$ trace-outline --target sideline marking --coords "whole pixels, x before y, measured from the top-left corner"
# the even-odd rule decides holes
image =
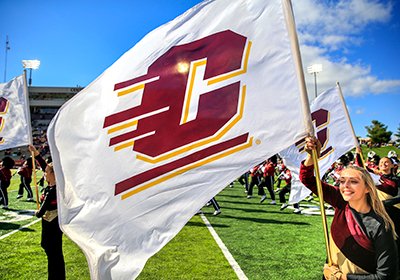
[[[5,239],[7,237],[8,237],[13,234],[18,232],[19,231],[25,228],[27,228],[36,223],[42,220],[40,219],[38,219],[26,225],[15,230],[4,235],[0,236],[0,240]]]
[[[204,214],[200,214],[200,216],[208,229],[216,242],[222,251],[225,257],[228,261],[230,265],[233,269],[237,276],[238,276],[239,280],[248,280],[247,276],[244,273],[241,269],[239,265],[233,257],[229,251],[212,226]]]

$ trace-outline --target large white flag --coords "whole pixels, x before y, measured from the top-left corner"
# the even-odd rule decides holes
[[[346,110],[340,96],[339,86],[337,86],[320,94],[311,104],[312,119],[316,130],[316,136],[320,141],[322,146],[319,161],[320,174],[323,175],[339,157],[355,147],[355,137],[350,123],[346,115]],[[304,141],[302,140],[287,149],[279,153],[283,158],[285,163],[292,172],[292,183],[289,201],[291,203],[299,202],[311,193],[300,181],[298,176],[300,164],[306,157],[306,153],[304,150]]]
[[[148,259],[172,239],[195,213],[230,182],[255,165],[304,137],[309,124],[303,114],[305,92],[300,90],[302,83],[302,73],[297,73],[299,59],[292,48],[295,44],[289,35],[293,35],[286,22],[292,13],[287,7],[288,1],[240,0],[217,0],[202,2],[174,20],[151,32],[110,67],[97,79],[62,107],[50,125],[48,136],[57,178],[59,217],[62,230],[83,249],[88,260],[92,279],[131,279],[139,274]]]
[[[0,150],[27,145],[32,143],[31,136],[31,130],[29,106],[27,95],[24,84],[24,75],[16,77],[7,83],[0,84]]]

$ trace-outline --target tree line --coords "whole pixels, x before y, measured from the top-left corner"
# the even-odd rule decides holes
[[[386,144],[392,141],[391,140],[392,135],[396,136],[396,143],[394,144],[400,145],[400,124],[399,126],[396,133],[393,134],[392,132],[388,130],[388,126],[384,124],[377,120],[372,120],[372,124],[368,126],[365,126],[365,127],[367,131],[367,135],[371,140],[371,144],[381,146],[382,144]]]

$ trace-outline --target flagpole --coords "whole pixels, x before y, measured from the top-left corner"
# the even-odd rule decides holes
[[[284,11],[290,39],[291,43],[291,47],[294,58],[295,65],[298,76],[298,80],[302,103],[303,115],[308,135],[310,136],[315,134],[314,129],[311,118],[311,114],[308,96],[306,87],[305,82],[300,51],[297,34],[295,26],[295,22],[293,13],[292,4],[290,0],[282,0]],[[329,236],[326,215],[325,211],[323,195],[322,186],[318,162],[317,151],[314,149],[312,152],[312,157],[315,171],[316,175],[316,179],[318,194],[320,201],[320,208],[323,228],[325,240],[326,252],[327,253],[328,265],[332,265],[332,261],[329,243]]]
[[[27,85],[26,70],[27,69],[24,69],[23,74],[24,90],[25,102],[26,106],[25,110],[28,128],[28,133],[29,145],[33,145],[32,133],[31,122],[30,112],[29,97],[29,93]],[[33,181],[35,188],[37,209],[41,208],[40,207],[39,202],[39,194],[37,182],[36,166],[36,162],[35,155],[33,151],[31,151],[32,165],[32,169]]]
[[[348,122],[350,125],[353,135],[354,142],[356,147],[357,148],[361,151],[361,147],[359,142],[356,136],[354,128],[348,111],[345,100],[344,99],[340,84],[337,80],[336,84],[338,88],[339,92],[339,94],[343,108],[346,117]],[[365,162],[363,157],[362,152],[360,154],[360,155],[363,166],[365,166]]]

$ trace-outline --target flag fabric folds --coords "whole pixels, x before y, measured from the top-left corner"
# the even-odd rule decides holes
[[[293,42],[289,36],[283,2],[256,0],[216,0],[202,2],[174,20],[152,31],[93,82],[62,107],[50,125],[48,135],[57,181],[59,218],[62,230],[83,249],[88,260],[92,279],[132,279],[138,275],[148,259],[172,239],[198,210],[229,183],[254,166],[304,137],[306,132],[299,86],[302,82],[295,66],[295,56],[291,49]]]
[[[21,75],[6,83],[0,84],[0,150],[27,145],[32,143],[29,105],[24,83],[24,76]]]
[[[325,173],[338,158],[356,146],[355,144],[353,131],[344,111],[346,105],[342,103],[340,96],[339,88],[337,86],[322,93],[311,103],[310,108],[312,113],[311,117],[315,126],[316,136],[320,141],[322,146],[321,151],[321,156],[319,159],[319,167],[321,176]],[[292,172],[292,183],[289,203],[296,203],[302,200],[312,192],[304,186],[300,181],[298,176],[300,164],[306,157],[306,153],[304,150],[304,141],[302,140],[279,153],[287,166]]]

